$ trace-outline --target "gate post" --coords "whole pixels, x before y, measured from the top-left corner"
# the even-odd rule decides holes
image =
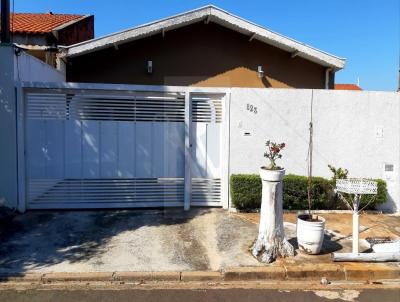
[[[25,193],[26,183],[25,179],[26,175],[25,164],[25,131],[24,98],[24,92],[21,86],[21,82],[18,82],[16,89],[17,101],[16,105],[17,119],[17,154],[18,162],[17,160],[18,178],[18,199],[17,208],[19,212],[24,213],[26,210],[26,202]]]
[[[186,89],[185,96],[185,164],[184,187],[184,210],[186,211],[190,209],[191,198],[192,184],[191,168],[192,156],[191,152],[192,146],[192,107],[191,96],[190,92]]]

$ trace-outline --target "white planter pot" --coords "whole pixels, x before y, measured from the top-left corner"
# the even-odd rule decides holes
[[[325,221],[324,217],[318,216],[319,221],[315,221],[317,222],[302,220],[309,215],[299,215],[297,219],[297,238],[299,249],[303,252],[309,254],[319,254],[322,246],[324,237]]]
[[[285,169],[277,170],[269,170],[262,168],[260,168],[259,171],[260,176],[262,180],[267,181],[277,182],[282,181],[283,178],[285,174]]]

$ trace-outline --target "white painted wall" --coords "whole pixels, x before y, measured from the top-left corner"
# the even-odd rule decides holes
[[[61,82],[65,81],[65,74],[40,60],[35,57],[28,54],[24,52],[20,52],[18,55],[14,55],[14,81],[37,82]]]
[[[0,203],[13,208],[17,207],[18,182],[17,179],[17,147],[16,143],[17,139],[16,126],[16,98],[13,78],[13,48],[8,45],[0,45],[0,147]]]
[[[285,167],[288,173],[307,175],[308,126],[310,114],[311,97],[313,93],[314,141],[314,175],[331,178],[331,173],[327,166],[328,164],[349,169],[351,177],[381,178],[387,181],[389,197],[388,201],[381,209],[396,211],[400,211],[400,183],[399,179],[400,165],[400,94],[388,92],[348,91],[317,90],[261,89],[231,88],[230,118],[230,174],[243,173],[258,173],[258,168],[265,163],[264,152],[266,139],[287,143],[280,164]],[[394,172],[385,173],[384,168],[385,164],[394,164]],[[257,108],[257,113],[247,110],[248,104]],[[249,132],[251,136],[245,136],[245,132]]]
[[[20,208],[18,201],[18,183],[21,182],[21,175],[17,171],[21,169],[23,158],[17,158],[17,141],[22,139],[17,130],[17,117],[21,118],[22,114],[18,114],[18,109],[17,102],[19,89],[14,89],[19,86],[17,81],[41,81],[56,82],[65,81],[65,75],[34,57],[24,53],[20,53],[17,57],[14,47],[9,45],[0,45],[0,146],[0,203],[3,203],[12,208]]]

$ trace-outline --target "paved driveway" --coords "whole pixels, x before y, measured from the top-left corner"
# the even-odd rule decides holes
[[[28,271],[42,272],[59,271],[67,272],[82,271],[155,271],[216,270],[228,266],[252,266],[260,264],[248,253],[248,248],[256,237],[257,225],[220,209],[194,209],[188,212],[176,208],[176,210],[118,210],[96,211],[42,211],[30,212],[16,217],[12,223],[1,229],[0,262],[0,272],[24,273]]]
[[[193,209],[187,213],[181,209],[173,210],[131,210],[77,211],[34,211],[18,216],[6,226],[0,226],[0,273],[11,273],[16,275],[32,272],[147,271],[219,270],[226,267],[249,266],[257,266],[262,265],[251,256],[249,249],[257,235],[258,227],[257,214],[233,214],[221,209]],[[334,251],[351,251],[351,237],[328,230],[325,239],[321,255],[314,256],[298,253],[294,258],[280,259],[277,264],[281,261],[290,264],[331,262],[330,253]],[[285,222],[285,234],[298,251],[295,235],[295,224]],[[360,240],[361,251],[368,249],[365,240]],[[285,219],[292,221],[286,214]]]

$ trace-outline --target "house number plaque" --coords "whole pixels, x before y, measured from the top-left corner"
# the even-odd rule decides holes
[[[258,112],[257,107],[253,106],[253,105],[248,103],[247,106],[247,111],[249,111],[255,114],[259,113]]]

